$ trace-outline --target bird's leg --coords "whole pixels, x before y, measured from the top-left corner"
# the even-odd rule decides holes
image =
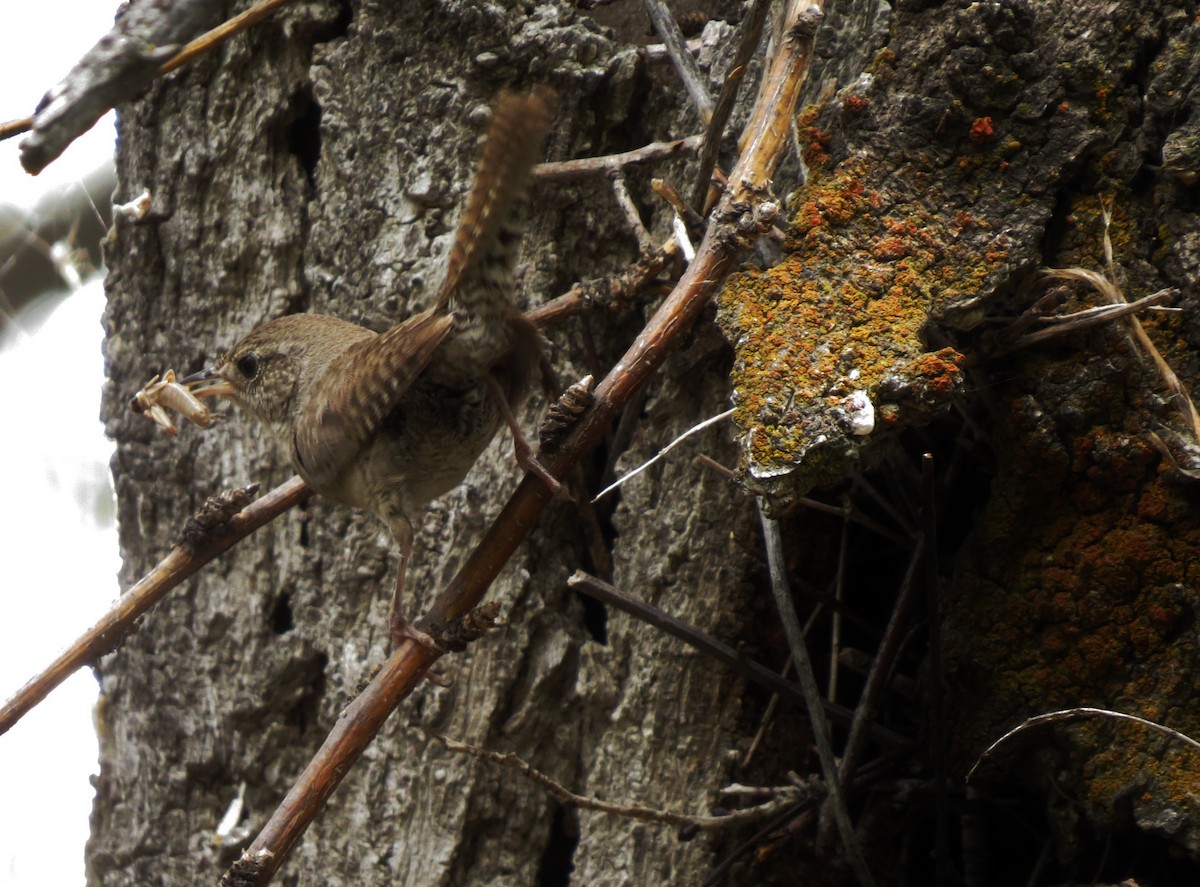
[[[398,516],[389,521],[390,527],[399,547],[399,566],[390,610],[389,627],[392,650],[407,640],[411,640],[432,652],[441,653],[441,649],[432,637],[411,624],[404,613],[403,602],[403,593],[407,568],[411,555],[413,539],[413,530],[410,521],[402,516]]]
[[[560,494],[562,485],[537,458],[532,447],[523,434],[513,412],[503,389],[494,377],[489,375],[485,377],[489,389],[498,404],[505,422],[513,436],[515,457],[519,466],[539,477],[547,486],[554,495]]]

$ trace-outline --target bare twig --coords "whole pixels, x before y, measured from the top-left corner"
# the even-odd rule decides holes
[[[25,133],[32,127],[34,118],[31,116],[19,118],[0,123],[0,141]]]
[[[659,178],[654,178],[651,182],[652,191],[670,205],[680,223],[684,225],[688,238],[694,241],[700,238],[703,234],[704,220],[702,216],[688,205],[685,199],[674,187],[664,180]]]
[[[1122,720],[1142,725],[1181,742],[1200,753],[1200,742],[1181,732],[1156,722],[1133,715],[1117,711],[1094,707],[1077,707],[1069,709],[1058,710],[1028,718],[1020,724],[1008,731],[988,746],[967,774],[966,779],[969,782],[986,759],[1000,746],[1019,733],[1043,724],[1060,723],[1080,718],[1095,717]]]
[[[654,243],[641,218],[640,213],[629,191],[623,174],[618,171],[611,174],[610,180],[617,202],[623,213],[638,242],[641,254],[650,254],[654,249]]]
[[[949,833],[949,778],[947,770],[947,751],[944,679],[942,661],[940,584],[938,570],[936,483],[934,456],[925,452],[922,459],[922,512],[924,548],[924,565],[927,603],[929,664],[931,753],[935,774],[935,836],[934,859],[937,883],[943,887],[951,882],[951,868]]]
[[[224,41],[262,21],[279,8],[292,0],[263,0],[263,2],[228,20],[188,43],[180,52],[165,63],[160,70],[160,74],[168,74],[214,48]]]
[[[844,784],[850,784],[854,779],[865,749],[868,736],[866,730],[874,721],[877,708],[893,672],[893,665],[903,645],[911,609],[917,598],[916,570],[923,564],[929,540],[922,534],[909,562],[894,608],[868,675],[858,704],[854,710],[854,720],[844,747],[839,772]],[[827,836],[831,831],[830,822],[835,820],[838,811],[829,807],[828,800],[822,805],[820,834]]]
[[[756,500],[763,531],[773,595],[787,638],[798,680],[806,698],[813,735],[827,789],[826,804],[831,806],[841,835],[847,859],[856,878],[863,887],[873,887],[875,881],[868,867],[842,795],[843,782],[832,746],[824,708],[825,703],[816,680],[788,585],[778,524],[762,511],[762,500]]]
[[[744,138],[745,147],[694,261],[635,342],[595,391],[593,405],[582,415],[568,438],[551,455],[539,454],[539,460],[560,479],[606,432],[612,420],[659,366],[707,304],[746,248],[773,225],[778,207],[761,204],[783,149],[787,127],[808,68],[821,7],[820,0],[789,0],[785,36],[766,74]],[[395,651],[361,695],[351,704],[299,779],[243,856],[256,870],[251,885],[267,882],[394,708],[417,684],[436,656],[417,644],[407,643]],[[527,473],[479,544],[431,607],[427,621],[443,623],[475,607],[552,498],[543,480]]]
[[[733,415],[734,410],[730,409],[708,418],[686,430],[663,448],[658,451],[655,455],[621,477],[598,493],[591,501],[595,503],[605,496],[645,470],[665,456],[689,437]]]
[[[528,312],[527,317],[533,322],[542,327],[550,326],[599,306],[613,307],[630,299],[645,289],[669,263],[678,251],[678,243],[672,238],[648,255],[642,255],[636,263],[624,271],[608,277],[579,283],[566,293]]]
[[[663,40],[665,46],[688,93],[704,124],[708,124],[712,117],[713,103],[703,75],[687,47],[686,42],[678,23],[663,0],[643,0],[643,6],[655,29]]]
[[[841,524],[837,571],[835,579],[834,596],[835,605],[831,611],[829,675],[826,697],[832,701],[837,699],[840,654],[842,643],[842,628],[846,570],[848,554],[849,532],[849,520],[845,517]],[[844,510],[849,513],[851,509],[847,506]]]
[[[752,56],[760,41],[764,24],[772,4],[769,0],[754,0],[753,6],[745,17],[742,26],[741,38],[729,72],[725,79],[710,121],[705,131],[691,204],[695,211],[703,215],[708,208],[711,179],[726,126],[735,104],[739,88]]]
[[[723,829],[757,822],[775,816],[783,809],[808,801],[812,793],[796,786],[786,790],[774,789],[774,797],[759,805],[722,815],[708,816],[677,813],[645,805],[607,802],[574,793],[546,774],[533,767],[514,753],[502,754],[473,745],[453,740],[443,735],[433,734],[449,751],[470,755],[479,760],[499,765],[519,773],[544,789],[562,803],[579,808],[642,821],[709,830]]]
[[[716,866],[700,887],[715,887],[726,883],[726,875],[735,862],[782,829],[790,826],[808,814],[809,804],[797,804],[796,806],[786,810],[779,816],[733,850],[720,864]]]
[[[576,571],[568,580],[568,586],[629,614],[721,662],[751,681],[806,709],[807,700],[800,687],[713,637],[645,602],[632,599],[611,585],[581,571]],[[823,708],[831,720],[845,726],[851,722],[852,714],[846,707],[823,701]],[[893,746],[905,744],[906,739],[885,728],[878,728],[874,735],[882,741]]]
[[[702,136],[697,135],[665,142],[654,142],[626,152],[564,161],[546,162],[533,167],[534,180],[558,184],[583,180],[599,175],[607,175],[634,166],[683,157],[694,157],[702,142]]]
[[[118,600],[108,613],[79,638],[48,667],[31,680],[0,709],[0,734],[5,733],[75,671],[113,649],[126,635],[135,621],[166,594],[226,550],[308,496],[311,491],[299,477],[295,477],[229,516],[219,500],[211,509],[214,500],[209,500],[189,523],[190,533],[185,529],[185,539],[152,570]]]

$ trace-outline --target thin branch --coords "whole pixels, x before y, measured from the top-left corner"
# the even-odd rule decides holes
[[[27,117],[19,118],[0,123],[0,141],[25,133],[32,127],[34,119],[31,115]]]
[[[707,209],[712,175],[727,123],[735,105],[740,85],[752,57],[759,44],[767,14],[772,5],[771,0],[755,0],[743,23],[741,38],[729,72],[725,79],[714,110],[705,132],[700,152],[700,160],[691,205],[702,216]]]
[[[758,822],[777,815],[781,810],[810,801],[811,789],[806,793],[802,788],[794,786],[785,790],[773,789],[775,797],[759,805],[722,815],[704,816],[676,813],[645,805],[608,802],[574,793],[546,774],[530,765],[514,753],[502,754],[473,745],[453,740],[443,735],[434,734],[434,738],[443,744],[449,751],[466,754],[479,760],[498,765],[517,772],[544,789],[562,803],[570,806],[641,821],[708,830],[724,829]]]
[[[611,585],[581,571],[576,571],[568,580],[569,587],[625,612],[724,664],[747,679],[801,707],[807,708],[807,700],[801,688],[759,663],[747,658],[740,652],[683,621],[646,602],[630,598]],[[851,722],[852,713],[844,707],[825,701],[821,704],[830,719],[844,726]],[[904,745],[907,740],[890,730],[881,727],[874,731],[878,739],[892,746]]]
[[[182,50],[163,65],[159,73],[165,75],[192,61],[231,37],[262,21],[279,8],[292,0],[263,0],[263,2],[228,20],[188,43]]]
[[[184,530],[184,539],[152,570],[118,600],[105,616],[74,642],[49,666],[31,680],[0,708],[0,736],[7,731],[75,671],[114,649],[129,632],[134,622],[159,600],[206,564],[264,525],[309,496],[311,491],[299,477],[293,478],[248,505],[249,492],[241,491],[214,497],[206,502]],[[232,506],[237,506],[236,513],[228,514]]]
[[[699,239],[702,235],[704,227],[704,218],[692,208],[675,188],[663,179],[655,178],[651,182],[651,189],[672,208],[678,221],[683,224],[688,237],[693,240]]]
[[[688,438],[697,433],[732,416],[735,409],[730,409],[708,418],[686,430],[663,448],[658,451],[655,455],[624,475],[602,490],[591,500],[593,504],[654,464],[665,456]]]
[[[1133,715],[1117,711],[1094,707],[1076,707],[1068,709],[1054,711],[1029,718],[1007,732],[988,746],[967,774],[966,781],[970,782],[983,762],[1000,746],[1019,733],[1040,725],[1052,723],[1061,723],[1078,718],[1097,717],[1128,721],[1142,725],[1181,742],[1200,753],[1200,742],[1181,732],[1156,722]]]
[[[624,176],[619,170],[610,175],[610,180],[617,202],[623,213],[638,242],[641,254],[648,254],[654,250],[654,243],[641,218],[640,213],[628,189]]]
[[[931,755],[935,773],[935,835],[934,860],[937,883],[943,887],[951,882],[951,866],[949,834],[949,778],[947,768],[947,749],[944,675],[942,658],[940,580],[938,568],[936,481],[934,458],[931,453],[924,453],[922,460],[922,511],[925,577],[928,627]]]
[[[787,127],[808,69],[822,4],[819,0],[790,0],[786,11],[788,27],[763,81],[744,139],[745,148],[693,262],[638,338],[594,392],[594,401],[553,455],[539,454],[539,460],[559,479],[605,435],[613,419],[663,362],[672,348],[684,336],[747,248],[773,225],[779,207],[763,202],[784,147]],[[394,652],[361,695],[349,706],[306,769],[228,877],[241,879],[243,884],[262,884],[268,881],[394,708],[411,692],[436,657],[415,643],[405,643]],[[527,474],[473,552],[428,611],[427,624],[446,623],[474,608],[552,499],[542,479]]]
[[[909,562],[895,605],[864,685],[858,705],[854,708],[854,719],[843,752],[838,772],[844,784],[849,784],[854,780],[866,746],[867,728],[874,723],[876,711],[892,675],[894,664],[902,648],[909,620],[909,614],[917,598],[916,570],[923,565],[929,540],[922,534]],[[837,809],[831,809],[828,800],[822,805],[820,833],[829,835],[831,816],[836,818]]]
[[[686,138],[663,142],[654,142],[626,152],[564,161],[546,162],[535,166],[532,174],[536,181],[559,184],[584,180],[599,175],[607,175],[630,167],[678,158],[694,157],[702,142],[702,136],[696,135]]]
[[[767,560],[773,594],[797,672],[797,677],[806,698],[813,736],[827,789],[826,805],[831,806],[841,835],[847,859],[859,883],[864,887],[873,887],[875,881],[866,862],[852,822],[842,796],[842,782],[824,713],[825,702],[818,686],[788,585],[778,524],[763,512],[761,498],[756,500],[767,553]]]
[[[776,833],[793,824],[808,813],[811,805],[799,804],[794,807],[784,811],[777,819],[769,823],[733,850],[720,864],[716,866],[700,887],[715,887],[727,883],[725,877],[736,861]]]
[[[618,274],[595,280],[578,283],[566,293],[529,311],[526,317],[541,327],[552,326],[567,319],[598,307],[614,308],[642,292],[663,270],[678,252],[678,245],[674,238],[670,238],[660,247],[649,254],[642,255],[636,263]]]
[[[65,651],[41,672],[34,677],[0,708],[0,735],[6,732],[75,671],[115,648],[134,627],[137,620],[167,594],[209,561],[309,495],[310,491],[297,477],[275,489],[247,508],[245,514],[248,518],[272,508],[279,508],[257,524],[245,523],[239,536],[230,536],[227,546],[206,557],[184,546],[176,548],[117,601],[107,614],[69,645]],[[545,324],[577,312],[568,310],[562,304],[551,310],[543,310],[555,303],[527,315],[534,323]],[[631,271],[638,271],[644,267],[640,263]],[[582,297],[575,296],[574,301],[583,301]]]
[[[678,23],[663,0],[643,0],[643,6],[655,29],[662,39],[688,94],[697,110],[703,123],[707,125],[712,118],[713,104],[704,76],[687,47],[686,42]]]

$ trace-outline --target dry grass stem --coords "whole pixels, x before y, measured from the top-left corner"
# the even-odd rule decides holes
[[[591,500],[593,504],[648,468],[664,457],[689,437],[732,416],[734,412],[732,408],[721,413],[704,420],[688,429],[660,450],[655,455],[602,490]]]
[[[1159,732],[1200,752],[1200,742],[1170,727],[1138,716],[1117,711],[1094,707],[1076,707],[1046,713],[1029,718],[1008,731],[988,746],[967,774],[966,779],[969,782],[986,759],[995,752],[997,748],[1019,733],[1040,725],[1054,723],[1061,723],[1076,719],[1094,717],[1125,721],[1138,724]]]
[[[1153,343],[1140,321],[1133,312],[1118,282],[1110,234],[1111,210],[1107,204],[1101,204],[1104,228],[1102,238],[1106,269],[1104,274],[1088,269],[1076,267],[1057,269],[1048,269],[1045,273],[1048,278],[1083,283],[1093,289],[1110,304],[1126,309],[1120,316],[1132,337],[1139,352],[1149,360],[1175,402],[1191,433],[1193,446],[1200,447],[1200,415],[1181,380]],[[1167,291],[1161,291],[1139,301],[1154,300],[1160,297],[1165,301]],[[1162,441],[1154,435],[1157,444]],[[1193,477],[1193,472],[1183,472]]]

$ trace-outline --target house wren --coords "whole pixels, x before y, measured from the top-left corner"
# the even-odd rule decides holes
[[[380,334],[334,317],[312,314],[288,315],[263,324],[227,351],[215,366],[182,380],[197,397],[224,396],[239,404],[270,428],[286,449],[296,470],[315,491],[336,502],[374,512],[387,524],[401,551],[390,621],[393,644],[409,638],[433,647],[430,637],[409,624],[402,609],[404,579],[412,549],[414,517],[431,501],[459,484],[504,420],[514,429],[519,460],[558,486],[531,458],[510,409],[535,372],[540,352],[538,334],[513,303],[515,256],[520,235],[513,223],[551,117],[551,95],[544,91],[526,95],[504,94],[495,106],[472,189],[452,242],[446,274],[433,306]]]

